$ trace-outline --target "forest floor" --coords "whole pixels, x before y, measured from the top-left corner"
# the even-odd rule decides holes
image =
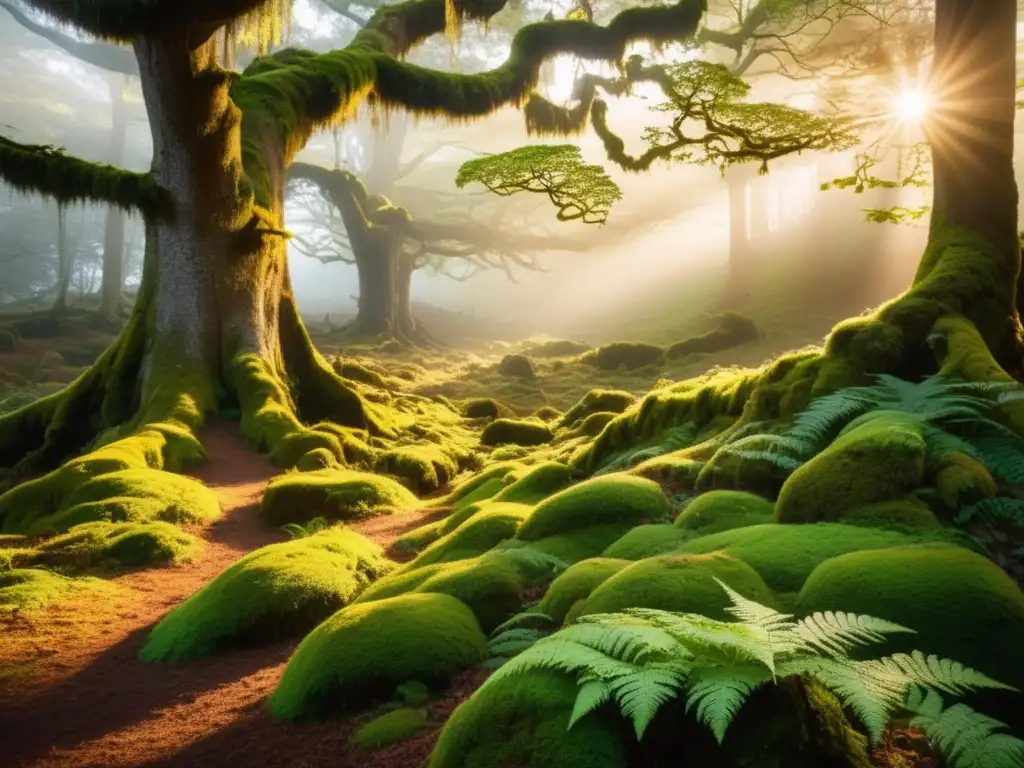
[[[267,646],[241,649],[181,665],[142,664],[137,657],[149,630],[160,618],[249,551],[286,538],[282,532],[266,528],[254,514],[266,484],[278,471],[263,457],[248,450],[237,435],[237,424],[219,423],[205,429],[201,437],[210,459],[191,474],[218,493],[224,516],[202,532],[206,546],[194,561],[185,565],[130,571],[110,580],[117,592],[101,591],[51,606],[45,612],[0,619],[0,766],[26,768],[129,766],[381,766],[414,766],[428,754],[436,729],[388,750],[373,754],[372,763],[346,744],[354,725],[330,723],[300,727],[277,724],[263,708],[298,640],[281,641]],[[423,522],[422,514],[375,519],[352,527],[386,548],[403,532]],[[432,719],[438,723],[475,688],[480,671],[471,671],[453,681],[448,693],[430,704]]]

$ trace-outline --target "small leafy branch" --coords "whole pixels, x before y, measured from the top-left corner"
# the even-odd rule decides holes
[[[1024,742],[999,730],[1005,725],[978,713],[961,703],[945,709],[940,694],[959,695],[975,689],[1014,689],[957,662],[918,652],[891,655],[876,660],[858,661],[848,657],[853,648],[883,641],[888,634],[914,631],[876,617],[839,612],[820,612],[800,620],[745,598],[718,581],[729,597],[735,622],[717,621],[703,616],[648,609],[628,609],[620,613],[590,615],[552,635],[537,639],[493,674],[482,687],[541,667],[575,674],[580,687],[568,728],[603,704],[613,702],[633,724],[639,740],[663,703],[684,695],[687,712],[694,712],[697,720],[711,729],[719,743],[747,698],[758,688],[794,676],[811,676],[835,694],[864,724],[873,742],[879,741],[888,722],[898,713],[911,713],[913,726],[922,728],[955,768],[1021,768],[1024,764]]]

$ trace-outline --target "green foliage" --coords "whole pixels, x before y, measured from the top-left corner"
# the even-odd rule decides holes
[[[936,691],[928,689],[912,689],[905,708],[913,715],[909,723],[912,728],[919,728],[949,758],[951,768],[1017,768],[1024,763],[1024,742],[1004,733],[997,733],[1005,724],[984,715],[961,703],[945,708],[941,697]]]
[[[718,581],[727,594],[734,622],[720,621],[697,614],[633,608],[617,613],[592,615],[538,642],[497,670],[476,693],[477,697],[503,680],[543,668],[562,670],[576,675],[579,688],[569,728],[605,702],[614,702],[633,724],[639,740],[661,705],[678,696],[685,697],[686,707],[722,741],[728,727],[749,695],[758,688],[792,676],[807,675],[820,681],[857,714],[877,742],[890,718],[903,709],[916,687],[956,694],[982,688],[1009,687],[956,662],[918,653],[893,655],[876,660],[856,661],[848,656],[853,649],[882,641],[888,634],[913,631],[872,616],[830,612],[816,613],[799,620],[744,597]],[[950,751],[953,755],[971,749],[970,745],[958,740]]]
[[[470,160],[460,165],[455,184],[460,188],[472,183],[479,183],[495,194],[508,196],[522,191],[546,194],[558,210],[557,217],[559,221],[581,220],[585,223],[605,223],[612,204],[621,198],[621,191],[601,165],[588,165],[583,163],[580,148],[573,144],[559,145],[528,145],[506,152]]]
[[[260,508],[260,516],[269,524],[302,523],[317,517],[340,521],[384,514],[415,508],[419,501],[408,489],[391,479],[377,475],[333,468],[315,471],[287,473],[274,478],[265,491]]]
[[[487,641],[470,609],[456,598],[437,593],[415,593],[372,602],[354,604],[336,613],[321,624],[302,641],[289,661],[279,684],[267,703],[271,712],[277,719],[296,721],[322,718],[333,710],[351,711],[390,694],[398,684],[414,678],[430,685],[441,682],[458,669],[480,663],[487,657]]]
[[[640,464],[690,446],[695,442],[697,435],[696,425],[690,421],[681,425],[667,429],[650,444],[643,443],[625,448],[606,457],[605,462],[593,474],[597,476],[623,471]]]
[[[536,604],[526,607],[523,611],[507,620],[493,630],[488,641],[488,651],[490,655],[486,665],[495,668],[533,645],[537,640],[550,634],[557,626],[556,620],[537,608]]]
[[[144,661],[159,662],[193,659],[218,651],[233,643],[254,641],[302,633],[354,600],[369,584],[392,569],[393,565],[384,558],[379,547],[353,531],[336,528],[310,536],[261,548],[250,553],[228,568],[168,615],[152,630],[140,655]]]
[[[13,412],[34,402],[40,398],[40,393],[32,389],[15,389],[0,393],[0,415]]]
[[[1024,528],[1024,500],[1000,497],[983,500],[962,508],[953,520],[959,525],[965,526],[974,523],[980,523],[996,527],[1006,526],[1016,528]]]
[[[333,524],[324,517],[315,517],[304,525],[293,523],[289,523],[279,527],[282,532],[288,533],[292,539],[299,539],[307,537],[328,529]]]
[[[355,746],[368,750],[377,750],[405,740],[428,726],[424,710],[408,708],[401,708],[382,715],[356,730],[349,740]]]

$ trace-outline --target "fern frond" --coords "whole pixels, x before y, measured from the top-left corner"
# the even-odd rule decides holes
[[[637,664],[652,653],[680,655],[676,642],[670,633],[647,622],[629,620],[616,614],[596,614],[580,618],[577,623],[565,628],[559,632],[559,636],[631,664]]]
[[[771,676],[761,665],[738,665],[729,667],[695,668],[689,677],[686,705],[687,713],[696,706],[696,718],[711,729],[720,744],[723,740],[725,732],[746,699],[756,688],[773,681]]]
[[[278,527],[281,531],[289,534],[293,540],[307,537],[311,534],[307,529],[300,525],[295,523],[289,523]]]
[[[828,612],[815,613],[798,621],[789,628],[784,637],[785,649],[790,652],[815,649],[835,657],[845,657],[852,648],[872,643],[884,641],[886,634],[915,631],[902,626],[874,617],[843,612]]]
[[[980,455],[980,459],[989,469],[992,473],[1012,484],[1017,485],[1024,484],[1024,453],[1018,441],[1009,439],[1002,435],[990,435],[983,437],[977,438],[972,441],[977,448]]]
[[[642,444],[628,448],[613,455],[611,459],[593,475],[597,476],[625,470],[647,460],[688,447],[696,440],[697,432],[696,423],[688,422],[682,425],[665,430],[653,445]]]
[[[790,436],[813,443],[817,445],[828,441],[842,426],[876,407],[877,394],[872,392],[870,388],[847,388],[812,400],[808,407],[796,417],[789,432]]]
[[[723,445],[729,445],[749,436],[760,436],[766,433],[772,422],[764,421],[755,421],[744,425],[733,432],[724,440]]]
[[[624,715],[632,720],[638,740],[642,739],[645,730],[662,704],[674,698],[687,679],[691,669],[688,665],[674,661],[666,661],[647,665],[638,669],[632,674],[614,678],[609,684],[613,694]]]
[[[941,697],[935,691],[916,688],[910,692],[905,708],[914,716],[910,722],[911,727],[920,728],[948,759],[952,768],[1022,768],[1024,764],[1024,742],[1008,734],[995,732],[1006,727],[1004,723],[977,712],[965,704],[959,703],[944,709]]]
[[[742,622],[756,626],[768,632],[778,632],[790,629],[793,625],[791,614],[783,614],[771,608],[744,597],[717,578],[714,580],[721,586],[728,596],[732,604],[726,611]]]
[[[954,522],[960,525],[978,522],[994,526],[1007,524],[1018,527],[1024,527],[1024,500],[1004,497],[997,497],[982,500],[962,508],[954,518]]]
[[[526,650],[512,658],[485,681],[479,690],[507,677],[525,673],[535,669],[553,669],[576,674],[584,674],[605,679],[612,679],[633,673],[637,669],[634,665],[620,661],[587,646],[561,637],[560,633],[543,638]]]
[[[513,656],[532,646],[541,638],[547,636],[547,633],[535,629],[523,628],[518,628],[505,631],[492,639],[488,644],[488,651],[493,656]]]
[[[730,447],[726,447],[719,450],[721,450],[740,459],[748,461],[764,461],[775,465],[787,472],[793,472],[805,462],[782,453],[770,450],[735,450]]]
[[[875,660],[852,662],[867,674],[879,679],[902,680],[908,690],[912,685],[920,685],[954,694],[961,694],[975,689],[986,688],[1009,690],[1016,690],[1015,688],[995,680],[980,672],[955,661],[932,655],[926,655],[919,651],[914,651],[910,654],[896,654]]]
[[[608,683],[598,678],[586,677],[580,679],[580,686],[568,724],[569,730],[581,718],[601,705],[611,698],[612,690]]]
[[[491,636],[495,637],[501,633],[523,624],[532,623],[544,624],[553,626],[556,622],[551,616],[543,612],[534,610],[528,610],[515,615],[499,625],[491,632]]]

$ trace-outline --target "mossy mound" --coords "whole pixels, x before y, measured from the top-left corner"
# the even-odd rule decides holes
[[[730,349],[741,344],[757,340],[759,336],[756,324],[749,317],[733,312],[726,312],[719,316],[715,328],[708,333],[677,342],[668,347],[665,354],[667,359],[676,359],[690,354],[715,352]]]
[[[638,560],[675,551],[683,544],[693,538],[696,534],[671,524],[649,524],[632,528],[614,542],[602,553],[602,557],[630,560]]]
[[[582,421],[592,414],[603,412],[618,414],[623,412],[636,402],[637,398],[630,393],[622,390],[594,389],[588,392],[564,414],[559,425],[566,427],[570,427]]]
[[[337,467],[338,463],[337,459],[334,454],[329,449],[321,447],[310,451],[302,456],[295,465],[296,469],[303,472],[308,472],[323,469]]]
[[[437,507],[453,507],[457,508],[490,498],[496,494],[500,489],[513,482],[518,477],[517,471],[522,470],[522,465],[515,462],[505,462],[492,465],[457,485],[451,492],[444,496],[430,501],[426,506]]]
[[[45,541],[37,546],[34,563],[61,565],[83,568],[106,564],[134,566],[173,562],[177,563],[189,561],[200,547],[200,541],[193,536],[168,523],[159,522],[139,523],[118,523],[97,522],[78,525],[66,533]]]
[[[184,603],[167,615],[152,631],[140,655],[144,661],[158,662],[194,659],[215,652],[229,645],[303,633],[353,600],[372,582],[392,569],[394,565],[384,558],[379,547],[355,532],[336,527],[308,537],[263,547],[249,554],[225,570]]]
[[[506,678],[478,692],[457,708],[446,723],[428,762],[428,768],[565,768],[569,766],[584,768],[627,768],[628,763],[619,724],[596,713],[584,717],[569,730],[568,725],[578,688],[572,676],[548,670],[535,670],[521,676]]]
[[[109,585],[98,579],[86,577],[68,577],[41,569],[18,569],[0,571],[0,613],[13,610],[24,611],[39,610],[61,600],[74,597],[75,594],[86,590],[111,589]]]
[[[599,556],[629,529],[629,523],[613,523],[611,524],[599,524],[572,530],[565,533],[550,535],[529,543],[530,548],[569,564]]]
[[[776,497],[791,473],[790,469],[777,462],[767,459],[742,456],[732,451],[727,446],[717,451],[699,468],[693,486],[699,492],[718,490],[736,490],[745,491],[772,498]],[[774,449],[771,437],[750,436],[745,443],[745,452],[768,452]]]
[[[918,650],[961,662],[1007,684],[1024,689],[1024,657],[1021,653],[1021,642],[1024,637],[1024,593],[1002,569],[983,556],[956,546],[879,549],[850,553],[825,561],[811,573],[799,594],[799,609],[808,612],[827,610],[852,612],[880,617],[915,630],[915,635],[893,635],[884,647],[873,646],[872,655],[902,651]]]
[[[924,533],[913,535],[897,531],[830,523],[797,526],[772,524],[752,526],[700,537],[685,543],[675,551],[682,553],[706,553],[722,551],[752,566],[773,590],[783,593],[798,592],[814,569],[830,558],[856,551],[879,549],[932,541],[943,538],[941,532],[934,534]]]
[[[152,469],[126,469],[98,475],[82,482],[54,508],[52,504],[38,505],[29,504],[22,508],[13,506],[3,520],[3,531],[25,533],[31,535],[51,535],[64,532],[79,524],[93,522],[133,522],[138,523],[158,521],[173,523],[202,524],[211,522],[220,516],[221,510],[216,494],[196,480],[169,472]],[[13,502],[19,492],[35,483],[47,481],[51,475],[15,488],[4,498]],[[62,471],[74,468],[69,463]]]
[[[532,511],[530,505],[494,502],[482,505],[480,511],[423,550],[409,565],[410,569],[426,565],[460,560],[475,557],[489,550],[502,541],[513,538],[521,523]]]
[[[554,435],[549,425],[540,420],[500,418],[489,423],[482,432],[480,438],[481,444],[488,446],[510,445],[529,446],[541,445],[553,441]]]
[[[272,480],[264,494],[260,509],[260,517],[269,524],[302,523],[317,517],[324,517],[333,520],[347,520],[391,513],[397,510],[407,510],[418,505],[418,500],[410,491],[396,481],[376,475],[339,469],[325,469],[313,472],[287,473]]]
[[[467,402],[462,412],[466,418],[476,419],[485,418],[494,419],[506,417],[511,417],[515,415],[510,407],[494,399],[488,398],[477,398]]]
[[[317,720],[333,711],[349,711],[390,695],[398,684],[414,678],[430,685],[441,682],[458,669],[474,665],[487,657],[487,641],[470,609],[458,599],[442,594],[429,593],[404,595],[394,598],[350,605],[322,623],[302,641],[289,661],[277,688],[269,699],[268,706],[274,717],[289,721]]]
[[[498,365],[497,370],[500,375],[527,379],[531,379],[535,378],[536,374],[533,364],[530,358],[524,355],[518,354],[511,354],[504,357]]]
[[[597,587],[609,578],[631,564],[628,560],[598,557],[586,559],[576,563],[557,577],[550,585],[539,605],[538,609],[552,617],[557,623],[562,623],[572,607],[579,601],[585,600]]]
[[[524,601],[524,591],[528,580],[511,559],[493,551],[473,558],[402,569],[380,580],[365,591],[355,602],[362,603],[384,600],[411,593],[443,594],[456,598],[473,612],[484,631],[490,631],[518,610]]]
[[[535,541],[599,525],[620,525],[628,528],[645,523],[658,522],[667,519],[670,513],[670,505],[660,487],[652,481],[625,475],[609,475],[585,481],[560,492],[540,503],[518,531],[517,538],[527,541]]]
[[[997,492],[996,483],[986,466],[967,454],[954,450],[942,456],[938,463],[935,474],[935,484],[941,501],[946,510],[951,516],[964,507],[994,497]]]
[[[431,493],[446,485],[455,477],[459,470],[459,462],[440,445],[432,443],[392,448],[379,456],[375,467],[378,472],[393,475],[402,479],[417,494],[426,494]]]
[[[841,521],[846,512],[901,496],[922,486],[924,481],[926,446],[921,421],[900,412],[878,411],[853,421],[830,446],[793,472],[782,486],[775,508],[775,520],[785,523],[828,522]]]
[[[424,710],[409,708],[401,708],[382,715],[356,730],[349,740],[351,744],[370,751],[380,749],[405,740],[428,726],[427,718]]]
[[[562,416],[562,412],[551,406],[543,406],[535,411],[532,416],[541,420],[547,423],[558,421]]]
[[[556,357],[574,357],[589,351],[593,348],[589,344],[567,340],[550,340],[542,342],[530,343],[524,346],[523,350],[525,354],[535,357],[549,358]]]
[[[641,343],[617,342],[600,347],[592,353],[586,356],[595,365],[604,370],[614,371],[620,369],[633,370],[661,363],[664,358],[664,349],[654,345]]]
[[[610,412],[599,412],[588,415],[571,434],[574,436],[593,437],[597,435],[613,420],[617,417],[617,414]]]
[[[772,503],[757,495],[739,491],[723,491],[704,493],[689,502],[675,521],[675,526],[705,535],[733,529],[773,522],[773,507]]]
[[[772,592],[755,570],[748,565],[724,553],[715,552],[701,555],[664,555],[638,561],[619,571],[599,585],[585,601],[580,615],[617,612],[630,607],[652,608],[676,612],[695,613],[719,620],[730,619],[725,609],[731,604],[727,595],[715,579],[722,581],[744,597],[768,605],[774,605],[775,601]]]
[[[912,495],[905,497],[881,502],[847,512],[844,516],[843,522],[852,525],[864,525],[881,528],[912,531],[935,531],[942,525],[927,504]]]
[[[568,486],[576,474],[573,469],[558,462],[546,462],[526,469],[517,476],[515,480],[493,496],[492,500],[496,502],[509,502],[527,504],[535,504]]]

